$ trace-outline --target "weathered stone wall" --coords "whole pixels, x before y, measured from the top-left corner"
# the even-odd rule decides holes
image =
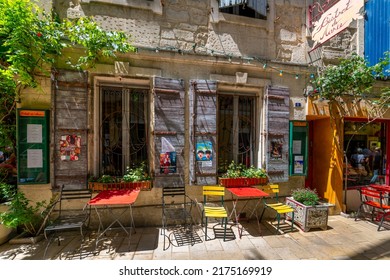
[[[305,1],[300,0],[292,1],[269,1],[269,10],[266,20],[257,19],[218,12],[217,0],[201,0],[197,1],[183,0],[147,1],[152,5],[161,5],[160,11],[140,5],[138,1],[122,1],[118,0],[110,1],[100,0],[78,1],[65,0],[56,2],[55,7],[59,14],[64,17],[94,16],[97,21],[107,30],[120,30],[132,35],[132,43],[136,46],[147,48],[157,48],[179,50],[186,52],[196,52],[202,54],[209,54],[238,57],[255,57],[286,62],[306,63],[305,25]]]
[[[183,79],[188,96],[189,81],[193,79],[210,79],[226,83],[232,89],[236,88],[237,73],[247,74],[247,81],[244,85],[257,90],[258,97],[262,96],[267,85],[279,86],[288,88],[290,93],[290,119],[302,119],[304,115],[304,107],[298,109],[291,105],[298,100],[304,106],[302,95],[310,72],[306,64],[307,45],[305,39],[305,1],[268,0],[269,8],[266,20],[243,17],[219,12],[217,0],[156,0],[152,1],[134,0],[61,0],[52,2],[60,17],[76,18],[82,16],[93,16],[105,30],[121,30],[131,35],[131,43],[138,48],[138,52],[118,56],[117,61],[107,60],[101,61],[96,68],[90,70],[90,99],[94,98],[94,79],[99,76],[119,83],[122,76],[130,78],[158,76],[179,79]],[[154,188],[153,191],[141,192],[135,211],[136,225],[160,224],[161,188]],[[93,100],[90,100],[88,162],[94,164],[93,122],[94,116]],[[287,195],[291,189],[303,185],[303,177],[294,177],[281,185],[281,195]],[[50,107],[50,100],[32,94],[24,96],[22,105],[43,103]],[[189,196],[201,199],[200,188],[189,188]],[[189,144],[186,142],[185,153],[186,160],[190,157]],[[185,122],[188,129],[190,115],[186,110]],[[77,55],[73,49],[63,55]],[[65,67],[65,63],[59,62],[58,68]],[[279,73],[280,69],[284,72],[282,77]],[[244,90],[244,86],[239,85],[240,90]],[[262,67],[267,62],[267,68]],[[298,73],[300,78],[296,79]]]

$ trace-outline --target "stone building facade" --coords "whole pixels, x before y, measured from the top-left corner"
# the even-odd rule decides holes
[[[281,0],[257,1],[264,9],[241,4],[236,7],[220,7],[218,0],[126,0],[61,0],[52,2],[53,7],[60,17],[76,18],[91,15],[105,30],[122,31],[131,36],[131,41],[137,51],[118,56],[116,60],[102,60],[93,68],[81,73],[66,67],[66,60],[80,50],[68,50],[57,64],[50,79],[43,79],[40,92],[25,92],[21,99],[20,107],[26,109],[50,109],[50,182],[46,184],[18,184],[33,199],[51,196],[52,188],[64,184],[74,188],[85,187],[89,176],[100,176],[104,174],[123,175],[127,166],[134,162],[146,161],[153,180],[153,190],[141,192],[134,217],[138,226],[160,223],[161,188],[165,185],[185,185],[190,196],[201,200],[201,185],[216,184],[223,166],[232,160],[267,169],[272,181],[281,184],[281,195],[288,195],[292,188],[305,186],[305,176],[298,174],[291,176],[291,167],[289,138],[291,121],[305,121],[307,108],[304,94],[315,70],[309,66],[306,0]],[[78,135],[81,139],[81,152],[77,161],[61,160],[59,143],[64,135]],[[212,158],[203,161],[196,157],[197,148],[206,146],[211,150]],[[167,153],[175,162],[169,170],[162,167],[162,155]],[[280,157],[270,156],[274,142],[282,147]]]

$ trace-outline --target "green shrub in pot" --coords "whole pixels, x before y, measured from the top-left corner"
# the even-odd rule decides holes
[[[317,194],[316,190],[308,188],[298,188],[292,191],[292,195],[293,199],[307,206],[313,206],[317,204],[318,204],[319,198],[318,194]]]

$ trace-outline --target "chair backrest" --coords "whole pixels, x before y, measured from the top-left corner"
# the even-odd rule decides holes
[[[87,189],[65,189],[64,185],[63,184],[60,190],[59,203],[59,216],[63,210],[63,201],[76,200],[86,202],[92,198],[92,191],[86,188]]]
[[[268,193],[270,197],[275,198],[277,201],[279,198],[279,185],[277,184],[270,184],[268,185],[262,185],[261,188],[264,192]]]
[[[220,185],[216,185],[212,186],[203,186],[203,194],[204,200],[203,198],[203,203],[206,204],[209,197],[217,197],[220,199],[222,206],[224,203],[225,187]]]
[[[373,206],[374,204],[378,206],[376,207],[383,208],[384,203],[384,199],[387,198],[384,193],[386,192],[379,190],[375,190],[368,187],[364,187],[359,189],[361,198],[361,201],[366,204]]]
[[[169,186],[166,186],[162,188],[162,203],[164,207],[165,205],[168,201],[169,200],[171,204],[176,204],[174,203],[182,204],[186,204],[186,202],[187,194],[186,196],[185,186],[177,186],[173,187]],[[178,197],[178,200],[176,201],[175,202],[175,197]]]

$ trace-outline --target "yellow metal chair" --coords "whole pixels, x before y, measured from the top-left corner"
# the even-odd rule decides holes
[[[287,213],[291,213],[291,230],[293,230],[294,220],[294,208],[281,202],[279,202],[279,185],[275,184],[269,184],[271,185],[262,186],[262,190],[266,192],[271,196],[269,197],[275,199],[275,203],[264,203],[264,207],[262,213],[260,217],[260,222],[266,209],[272,209],[275,213],[276,211],[276,218],[278,222],[276,230],[277,234],[279,232],[281,216],[283,215],[285,220],[286,219],[286,215]]]
[[[218,219],[218,218],[222,219],[222,225],[224,229],[224,241],[226,241],[226,232],[227,226],[228,214],[224,206],[224,201],[225,187],[217,185],[215,186],[203,186],[203,200],[202,223],[205,217],[205,241],[210,240],[207,235],[208,221],[209,218],[214,218]],[[212,197],[218,198],[217,202],[210,203]]]

